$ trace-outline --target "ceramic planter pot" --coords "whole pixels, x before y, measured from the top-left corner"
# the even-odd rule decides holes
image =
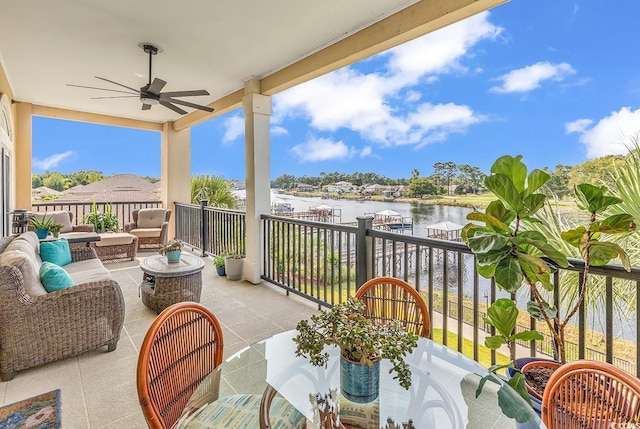
[[[525,375],[533,368],[540,367],[544,367],[552,369],[558,369],[561,365],[560,363],[555,361],[549,360],[534,360],[523,365],[521,369],[522,374]],[[525,383],[528,392],[531,397],[542,401],[542,396],[537,393],[526,381]]]
[[[46,239],[48,235],[49,231],[47,228],[36,228],[35,230],[36,236],[37,234],[38,239]]]
[[[221,276],[226,276],[226,272],[225,267],[224,265],[220,266],[216,266],[216,270],[218,275]]]
[[[375,361],[372,367],[368,365],[350,361],[341,356],[340,363],[340,375],[341,393],[349,400],[356,403],[368,403],[374,401],[379,396],[380,366],[380,360]]]
[[[555,364],[559,366],[558,362],[550,359],[546,359],[537,357],[526,357],[522,358],[516,358],[515,363],[516,367],[521,371],[528,364],[532,362],[549,362]],[[529,393],[534,411],[539,415],[541,415],[542,405],[542,400],[538,396],[531,393],[531,389],[527,385],[527,389]],[[514,375],[516,371],[515,369],[507,368],[507,375],[510,379]]]
[[[181,251],[179,250],[174,250],[172,251],[168,251],[166,254],[166,258],[167,256],[168,263],[178,263],[180,260],[181,255]]]
[[[231,255],[226,257],[225,258],[225,269],[226,275],[228,280],[241,280],[243,271],[244,257],[237,255]]]

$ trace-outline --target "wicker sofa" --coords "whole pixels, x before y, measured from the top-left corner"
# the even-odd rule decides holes
[[[38,269],[42,262],[39,253],[39,242],[34,232],[26,232],[17,237],[0,237],[0,378],[4,381],[11,380],[18,371],[63,359],[105,346],[109,352],[115,350],[119,339],[124,319],[124,300],[120,287],[97,257],[94,249],[88,247],[71,249],[72,262],[64,267],[75,283],[72,287],[48,293],[40,284]]]

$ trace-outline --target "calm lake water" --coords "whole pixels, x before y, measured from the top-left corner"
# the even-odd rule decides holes
[[[426,236],[426,226],[445,221],[452,222],[462,226],[468,223],[466,216],[472,209],[464,207],[436,205],[430,204],[414,204],[403,202],[393,202],[341,200],[301,197],[282,194],[272,194],[272,203],[290,203],[296,212],[304,212],[320,205],[330,206],[340,212],[340,218],[335,219],[335,223],[355,222],[357,217],[389,210],[399,213],[404,218],[412,219],[413,227],[413,234],[417,236]]]

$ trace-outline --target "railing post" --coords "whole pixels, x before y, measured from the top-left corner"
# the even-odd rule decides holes
[[[202,257],[206,256],[207,245],[208,241],[208,218],[206,215],[205,207],[207,206],[209,200],[201,200],[201,233],[200,235],[202,252],[201,255]]]
[[[372,266],[373,250],[372,245],[373,241],[372,237],[367,237],[367,229],[372,229],[373,225],[373,216],[363,216],[358,218],[357,216],[358,228],[356,235],[356,284],[358,288],[364,284],[368,280],[373,277],[373,264]]]

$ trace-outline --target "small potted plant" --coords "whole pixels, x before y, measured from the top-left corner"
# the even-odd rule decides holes
[[[54,238],[58,238],[60,232],[63,227],[63,225],[59,224],[52,224],[50,228],[49,229],[52,234]]]
[[[34,230],[38,238],[42,240],[46,238],[50,230],[54,224],[51,218],[47,218],[45,214],[42,218],[36,217],[31,217],[30,221],[30,225]]]
[[[225,257],[228,256],[224,253],[221,253],[213,257],[213,262],[219,276],[226,276],[225,263]]]
[[[240,280],[242,277],[244,261],[244,255],[232,253],[224,256],[224,263],[226,275],[228,280]]]
[[[179,240],[174,238],[166,243],[159,251],[159,254],[167,256],[168,263],[177,263],[180,261],[181,251],[183,246],[183,242]]]
[[[418,335],[407,332],[397,320],[387,324],[378,324],[364,314],[364,302],[354,298],[349,298],[346,303],[334,307],[317,315],[313,315],[310,320],[302,320],[297,324],[298,335],[293,339],[297,346],[296,355],[308,357],[312,365],[319,366],[327,364],[329,354],[324,350],[326,345],[334,345],[340,348],[341,391],[350,401],[364,403],[377,399],[379,387],[379,364],[381,359],[389,359],[392,364],[391,372],[394,372],[401,386],[407,389],[411,386],[411,372],[404,358],[417,347]]]

